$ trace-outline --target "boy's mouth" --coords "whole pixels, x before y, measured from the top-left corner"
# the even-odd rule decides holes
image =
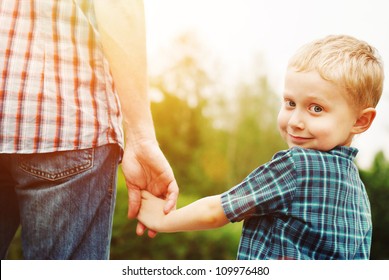
[[[295,144],[298,145],[304,144],[313,139],[311,137],[307,137],[299,136],[291,134],[287,133],[289,134],[287,134],[290,141]]]

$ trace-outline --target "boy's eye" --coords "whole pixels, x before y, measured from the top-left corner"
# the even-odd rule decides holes
[[[287,107],[292,108],[296,107],[296,103],[295,102],[290,100],[286,100],[285,102]]]
[[[321,113],[323,110],[324,109],[320,106],[316,105],[311,105],[309,108],[310,111],[316,113]]]

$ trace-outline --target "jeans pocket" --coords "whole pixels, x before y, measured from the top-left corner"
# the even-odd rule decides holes
[[[51,181],[57,181],[86,171],[93,167],[94,157],[94,149],[87,149],[83,150],[66,151],[42,154],[21,155],[21,158],[19,167],[24,171],[36,177]]]

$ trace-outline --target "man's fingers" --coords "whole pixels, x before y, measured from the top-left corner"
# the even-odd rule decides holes
[[[167,200],[164,206],[163,210],[165,214],[169,214],[168,213],[176,208],[176,200],[169,200],[171,199]]]
[[[143,235],[147,229],[141,222],[138,222],[136,229],[136,234],[139,236],[143,236]],[[154,238],[157,234],[157,232],[152,230],[148,230],[148,235],[150,238]]]
[[[177,184],[176,181],[174,181],[169,185],[168,190],[168,194],[166,199],[166,203],[164,206],[164,213],[167,214],[172,210],[174,210],[176,207],[178,197],[179,193],[179,189]]]
[[[146,229],[146,228],[142,223],[138,222],[136,229],[136,233],[138,236],[142,236],[144,233]]]
[[[152,230],[148,230],[148,234],[149,238],[154,238],[157,234],[158,233]]]
[[[141,191],[138,189],[128,188],[128,218],[131,219],[136,218],[141,204]]]

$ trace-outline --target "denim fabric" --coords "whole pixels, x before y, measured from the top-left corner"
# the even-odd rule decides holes
[[[117,169],[120,155],[120,148],[116,145],[106,145],[94,149],[90,149],[40,154],[0,154],[0,258],[5,258],[8,246],[20,224],[22,228],[22,238],[23,254],[26,259],[108,259],[116,194]]]

